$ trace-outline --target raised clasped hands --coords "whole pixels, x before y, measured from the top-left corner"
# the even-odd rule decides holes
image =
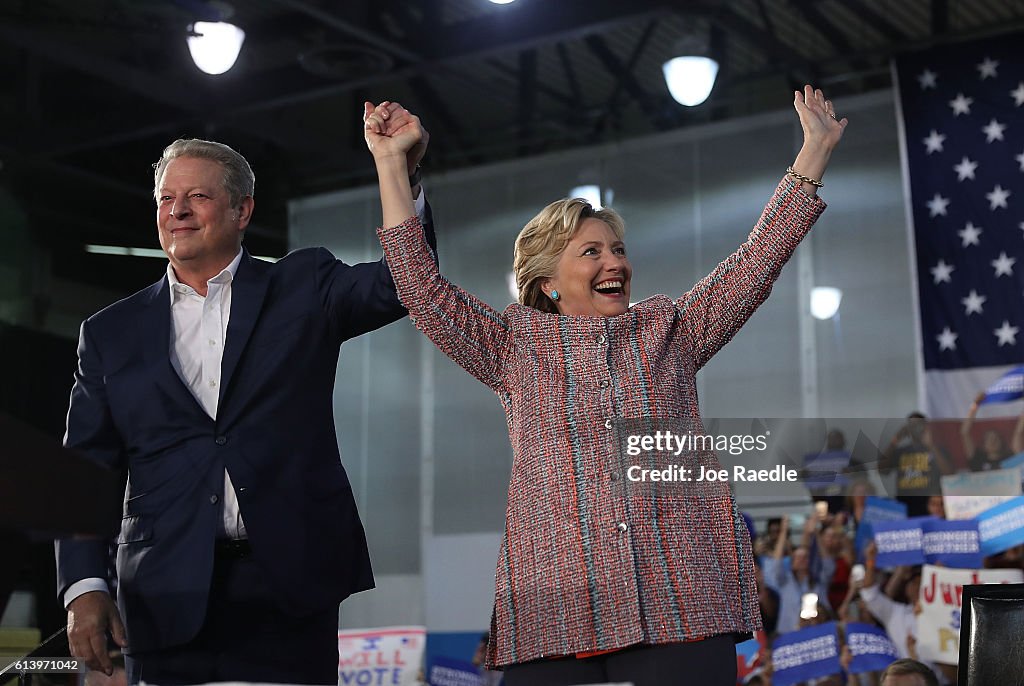
[[[375,107],[369,102],[364,102],[364,135],[368,149],[376,160],[392,157],[405,157],[409,174],[413,172],[426,152],[430,135],[422,125],[419,117],[413,114],[397,102],[385,101]]]
[[[809,85],[805,85],[803,91],[794,91],[794,108],[796,109],[803,132],[805,145],[820,145],[829,150],[833,149],[839,142],[848,123],[847,117],[838,118],[831,101],[826,99],[821,89],[814,89]]]

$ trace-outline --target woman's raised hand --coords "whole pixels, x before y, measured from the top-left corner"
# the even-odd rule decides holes
[[[797,111],[804,136],[804,145],[820,145],[829,150],[833,149],[839,142],[848,123],[846,118],[839,119],[834,110],[832,102],[826,99],[821,89],[814,89],[809,85],[805,85],[803,91],[794,91],[794,107]]]
[[[375,107],[369,102],[364,102],[364,136],[368,148],[375,158],[400,156],[408,159],[410,172],[415,168],[426,149],[429,139],[429,135],[422,125],[418,116],[414,115],[397,102],[385,101]]]

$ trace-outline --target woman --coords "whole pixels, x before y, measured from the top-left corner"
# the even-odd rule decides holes
[[[804,146],[745,244],[677,302],[659,295],[630,307],[631,266],[624,250],[622,221],[613,210],[594,210],[581,199],[551,203],[523,229],[516,242],[514,266],[521,300],[499,313],[440,277],[428,247],[417,236],[404,153],[424,135],[417,119],[395,103],[366,107],[365,135],[379,174],[384,227],[379,233],[400,297],[418,327],[446,354],[498,394],[506,414],[514,454],[505,531],[498,561],[488,664],[504,667],[508,686],[631,681],[637,684],[732,684],[735,680],[734,638],[761,627],[749,536],[726,483],[658,490],[626,485],[615,430],[617,418],[682,418],[700,424],[694,374],[726,343],[765,298],[785,262],[823,209],[815,188],[847,123],[836,119],[830,102],[808,86],[793,99],[804,131]],[[718,468],[715,456],[701,454],[702,466]]]
[[[982,390],[974,399],[964,420],[961,424],[960,431],[965,456],[968,461],[968,467],[971,472],[1001,469],[1001,462],[1012,455],[1011,451],[1000,433],[993,429],[989,429],[984,432],[981,447],[976,446],[971,433],[977,413],[987,394]]]

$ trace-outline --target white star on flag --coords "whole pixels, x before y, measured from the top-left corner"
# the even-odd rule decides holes
[[[1014,157],[1020,164],[1020,170],[1024,172],[1024,152],[1023,152],[1018,155]]]
[[[1001,185],[997,184],[991,192],[985,194],[990,203],[990,210],[994,210],[997,208],[1007,208],[1007,200],[1011,193],[1009,190],[1002,189]]]
[[[984,61],[976,66],[979,72],[981,80],[983,80],[990,77],[995,79],[997,76],[997,68],[999,65],[999,61],[995,61],[988,57],[986,57]]]
[[[998,337],[998,344],[1000,347],[1004,345],[1016,345],[1016,335],[1019,331],[1019,327],[1011,326],[1007,320],[1004,321],[1001,327],[992,332]]]
[[[983,314],[983,305],[987,298],[988,297],[978,294],[973,288],[966,298],[961,299],[961,303],[965,305],[965,315],[970,316],[972,313]]]
[[[981,129],[986,135],[987,142],[990,143],[996,140],[1003,141],[1003,132],[1007,127],[993,118],[988,125],[987,125]]]
[[[939,344],[940,351],[945,350],[956,350],[956,340],[959,335],[951,331],[949,327],[945,327],[944,329],[936,338]]]
[[[928,201],[927,205],[929,209],[931,218],[940,214],[945,216],[947,213],[947,208],[950,203],[949,198],[943,198],[940,194],[936,193],[932,200]]]
[[[964,229],[957,231],[962,240],[962,247],[966,247],[970,245],[979,245],[979,237],[982,232],[981,227],[975,227],[972,222],[968,222]]]
[[[935,267],[931,268],[931,270],[935,284],[942,282],[951,282],[951,274],[956,268],[952,265],[946,264],[944,260],[940,260]]]
[[[958,116],[961,114],[970,115],[970,107],[973,102],[973,98],[967,97],[962,93],[958,93],[954,100],[949,101],[949,104],[953,111],[954,116]]]
[[[935,129],[932,129],[928,137],[922,140],[926,146],[928,155],[934,152],[939,152],[943,151],[943,143],[946,138],[946,136],[937,132]]]
[[[968,179],[975,180],[975,171],[978,167],[978,163],[969,159],[967,156],[964,156],[959,164],[955,165],[954,169],[957,173],[959,182]],[[1022,153],[1022,157],[1024,157],[1024,153]]]
[[[923,90],[930,88],[936,88],[937,84],[937,74],[926,68],[917,78],[921,88]]]
[[[996,260],[991,261],[990,264],[995,268],[995,277],[1006,276],[1013,276],[1013,266],[1016,262],[1016,258],[1008,257],[1004,250]]]
[[[1024,105],[1024,82],[1019,82],[1017,88],[1009,93],[1013,98],[1017,107]]]

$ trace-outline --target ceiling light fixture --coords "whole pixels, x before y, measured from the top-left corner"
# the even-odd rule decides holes
[[[715,83],[719,69],[719,63],[712,57],[707,34],[697,30],[683,38],[676,44],[675,57],[663,63],[663,73],[668,90],[675,101],[684,106],[691,107],[698,105],[707,100]]]
[[[581,198],[585,200],[595,209],[602,209],[601,194],[601,190],[599,186],[595,184],[589,184],[587,185],[581,185],[570,189],[568,197],[573,198]]]
[[[188,45],[193,61],[200,70],[208,74],[215,75],[223,74],[232,68],[236,61],[245,38],[245,32],[236,25],[225,22],[212,22],[198,21],[189,26]]]
[[[810,297],[810,308],[812,316],[820,320],[826,320],[834,317],[837,313],[841,303],[842,297],[842,290],[832,287],[814,287],[811,292]]]

